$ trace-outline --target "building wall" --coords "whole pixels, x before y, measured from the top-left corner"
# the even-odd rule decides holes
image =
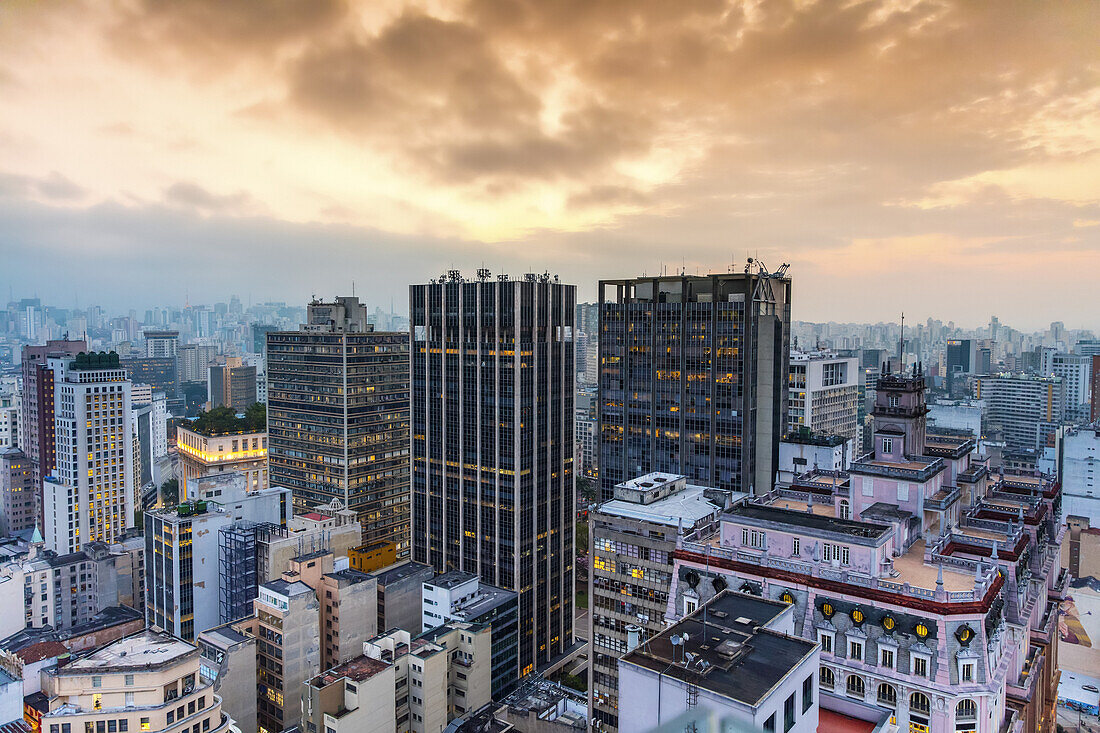
[[[412,498],[413,560],[431,565],[438,572],[455,569],[473,573],[489,584],[519,592],[520,668],[524,676],[565,651],[573,642],[574,431],[574,359],[573,330],[575,287],[533,276],[522,281],[464,281],[456,275],[450,281],[410,287],[410,321],[412,325]]]
[[[18,448],[0,448],[0,536],[8,536],[34,527],[36,523],[36,499],[37,493],[34,481],[33,462]]]
[[[223,710],[231,716],[241,732],[257,730],[256,639],[249,637],[243,641],[227,648],[211,647],[200,633],[198,641],[202,656],[200,666],[203,677],[211,682],[214,693],[221,697]]]
[[[267,452],[267,432],[245,432],[226,435],[208,436],[180,426],[177,430],[177,444],[179,459],[180,498],[194,498],[187,484],[197,478],[227,472],[238,472],[245,476],[249,492],[268,488]]]

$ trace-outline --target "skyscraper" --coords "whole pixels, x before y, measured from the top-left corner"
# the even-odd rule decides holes
[[[210,407],[229,407],[238,412],[243,412],[257,401],[257,370],[255,366],[243,365],[241,357],[222,357],[223,363],[211,364],[209,368],[208,389],[208,400]]]
[[[519,593],[519,670],[524,676],[564,652],[573,642],[573,435],[575,374],[573,336],[575,288],[548,276],[527,275],[521,282],[502,277],[492,282],[483,269],[477,281],[466,281],[455,271],[429,284],[410,287],[410,323],[412,331],[412,502],[413,560],[432,565],[436,571],[461,570],[478,575],[484,582]]]
[[[86,340],[55,340],[47,342],[44,346],[24,346],[21,359],[22,381],[22,407],[19,446],[31,461],[36,491],[38,508],[42,505],[42,478],[53,470],[55,459],[54,376],[47,362],[48,356],[74,356],[87,350]]]
[[[363,543],[396,542],[399,557],[408,555],[409,335],[403,332],[374,332],[357,297],[309,303],[307,321],[299,331],[267,333],[268,447],[269,485],[291,488],[297,505],[310,508],[329,504],[334,498],[356,513],[363,527]]]
[[[131,383],[116,353],[101,352],[70,357],[50,357],[48,366],[53,374],[56,442],[56,465],[50,475],[43,479],[43,523],[46,546],[61,554],[75,552],[91,541],[115,542],[134,523]]]
[[[761,268],[754,272],[692,276],[649,277],[600,282],[600,459],[601,499],[611,500],[615,485],[649,472],[684,474],[693,484],[763,494],[771,489],[776,475],[780,439],[787,421],[791,280],[785,276],[786,267],[773,274]]]

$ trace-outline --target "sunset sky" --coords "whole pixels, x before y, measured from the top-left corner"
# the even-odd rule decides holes
[[[592,299],[596,280],[671,271],[722,271],[752,255],[774,267],[791,262],[795,319],[855,321],[938,318],[976,327],[995,313],[1011,325],[1032,329],[1053,321],[1100,330],[1100,2],[721,2],[717,0],[441,0],[437,2],[241,1],[0,0],[0,288],[60,305],[100,303],[114,308],[243,298],[297,302],[356,291],[370,303],[407,305],[407,286],[451,269],[557,273]]]

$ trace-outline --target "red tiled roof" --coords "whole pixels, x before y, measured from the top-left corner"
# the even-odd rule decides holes
[[[68,653],[69,651],[65,645],[57,641],[44,641],[26,647],[16,653],[25,664],[29,664]]]
[[[298,515],[302,518],[309,519],[315,521],[321,521],[331,519],[331,517],[326,515],[321,514],[316,512],[311,512],[306,514]]]

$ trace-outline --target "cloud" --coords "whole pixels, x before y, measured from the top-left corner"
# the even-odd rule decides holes
[[[244,192],[225,195],[215,194],[194,183],[186,182],[176,182],[164,190],[164,201],[168,204],[192,209],[205,213],[241,212],[248,208],[252,201],[250,196]]]
[[[88,191],[57,171],[51,171],[47,176],[40,178],[0,172],[0,197],[23,198],[39,201],[56,202],[79,202],[87,196]]]

